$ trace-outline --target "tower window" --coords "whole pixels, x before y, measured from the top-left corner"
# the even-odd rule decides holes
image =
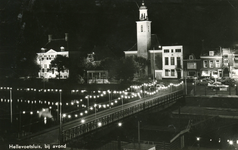
[[[143,25],[141,25],[141,32],[143,32]]]
[[[150,32],[150,28],[148,24],[148,32]]]

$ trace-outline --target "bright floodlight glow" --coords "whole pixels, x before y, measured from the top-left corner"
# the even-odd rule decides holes
[[[230,145],[233,145],[233,141],[231,139],[229,142]]]
[[[119,121],[118,126],[121,127],[122,125],[121,121],[120,123]]]
[[[85,120],[83,119],[82,118],[81,123],[85,123]]]
[[[195,138],[198,140],[196,141],[200,141],[200,137]]]
[[[98,122],[98,127],[101,127],[102,125],[102,123],[100,122]]]

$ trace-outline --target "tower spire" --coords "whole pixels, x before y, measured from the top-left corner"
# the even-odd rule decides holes
[[[144,6],[144,0],[142,0],[142,6]]]
[[[139,20],[142,20],[140,21],[144,20],[148,20],[148,17],[147,8],[144,4],[144,0],[142,0],[142,6],[140,6],[139,11],[140,12],[139,15]]]

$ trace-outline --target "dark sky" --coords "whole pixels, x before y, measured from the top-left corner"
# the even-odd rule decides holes
[[[1,71],[10,65],[15,63],[20,59],[29,59],[34,53],[39,52],[41,47],[45,45],[47,41],[47,35],[52,34],[54,38],[63,38],[65,32],[69,33],[69,40],[70,50],[76,50],[88,53],[92,51],[97,51],[98,55],[102,50],[106,49],[118,57],[123,56],[123,51],[131,48],[136,42],[136,22],[138,19],[139,13],[137,4],[141,5],[141,0],[103,0],[99,1],[91,0],[0,0],[0,45]],[[222,47],[230,47],[238,43],[238,0],[144,0],[148,10],[149,18],[152,22],[152,33],[158,36],[161,45],[172,45],[179,44],[184,45],[186,53],[194,53],[198,56],[202,49],[202,42],[204,47],[212,49]],[[17,17],[19,13],[24,13],[21,22]]]

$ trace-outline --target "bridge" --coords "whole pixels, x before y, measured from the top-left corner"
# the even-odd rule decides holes
[[[182,98],[184,94],[183,91],[183,83],[176,85],[170,85],[166,88],[161,88],[153,95],[145,97],[138,98],[137,100],[131,101],[127,103],[123,103],[123,98],[120,105],[104,110],[96,112],[83,118],[79,118],[75,120],[68,122],[64,123],[60,126],[57,126],[43,131],[38,133],[33,134],[23,139],[21,139],[21,143],[26,143],[30,144],[34,143],[39,144],[53,144],[66,143],[71,141],[71,140],[96,130],[101,129],[114,122],[120,122],[123,118],[127,117],[156,106],[168,106],[173,104],[177,101]]]

